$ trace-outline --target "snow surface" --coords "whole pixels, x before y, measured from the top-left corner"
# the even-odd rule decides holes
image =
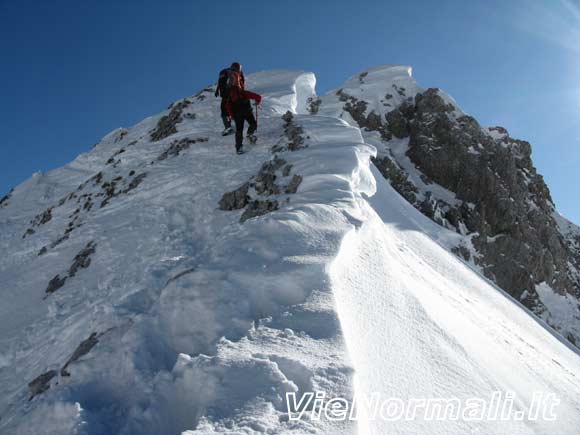
[[[308,99],[315,96],[313,73],[274,71],[248,75],[248,88],[266,96],[259,117],[259,143],[242,156],[233,154],[233,137],[220,137],[219,103],[211,87],[193,96],[175,135],[151,143],[149,133],[167,110],[128,129],[117,129],[65,167],[35,176],[15,188],[6,205],[0,207],[0,418],[0,434],[286,434],[324,433],[511,434],[546,433],[577,434],[580,427],[580,358],[554,332],[446,249],[460,236],[434,224],[401,198],[369,163],[376,149],[361,131],[336,115],[337,108],[323,103],[318,115],[307,114]],[[388,422],[362,417],[359,421],[289,420],[284,400],[286,392],[325,391],[329,397],[347,398],[376,392],[397,397],[486,397],[495,390],[516,392],[518,409],[528,405],[535,391],[556,393],[561,401],[556,421],[521,422],[443,421]],[[281,209],[239,224],[241,211],[222,211],[216,207],[223,193],[238,188],[272,158],[271,146],[285,144],[283,112],[294,111],[294,123],[301,127],[305,148],[279,153],[303,179],[296,194],[278,194]],[[382,65],[344,83],[345,93],[362,83],[381,111],[384,87],[392,89],[393,99],[408,98],[421,89],[412,81],[410,67]],[[98,173],[127,187],[141,172],[147,175],[135,189],[114,197],[101,209],[98,199],[90,210],[81,210],[69,238],[39,257],[38,252],[62,236],[83,195],[101,192],[100,183],[86,182]],[[44,289],[55,274],[65,275],[75,257],[91,240],[97,244],[89,265],[67,279],[63,287],[47,296]],[[26,384],[51,369],[59,371],[47,391],[31,399]],[[66,368],[70,376],[60,376],[60,369],[83,341],[96,331],[99,343]],[[156,160],[174,141],[186,138],[199,140],[175,156]],[[52,205],[52,218],[23,239],[31,219]],[[392,85],[406,88],[403,97]],[[75,191],[77,196],[58,204]]]

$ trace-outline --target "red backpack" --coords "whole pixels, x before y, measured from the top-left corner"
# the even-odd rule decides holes
[[[244,95],[243,94],[245,83],[245,79],[242,73],[238,71],[232,69],[228,69],[227,86],[229,98],[233,101],[237,100]]]

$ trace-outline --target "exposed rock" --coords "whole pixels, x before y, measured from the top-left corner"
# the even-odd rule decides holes
[[[409,123],[406,114],[413,108],[406,104],[404,104],[399,107],[386,114],[385,117],[388,123],[388,129],[395,137],[399,138],[403,138],[409,136],[410,131]]]
[[[233,191],[225,193],[222,197],[219,202],[219,209],[224,210],[235,210],[244,208],[248,204],[249,200],[248,192],[250,184],[247,182],[241,186],[237,189]]]
[[[8,204],[8,202],[12,195],[13,191],[13,189],[11,189],[7,194],[0,199],[0,208],[6,207]]]
[[[286,161],[275,156],[274,159],[263,164],[259,172],[254,178],[253,186],[258,194],[263,195],[272,195],[279,194],[281,191],[280,187],[276,184],[277,175],[276,177],[276,171],[286,164]]]
[[[27,237],[28,236],[35,234],[35,230],[31,229],[33,228],[28,228],[25,232],[23,236],[22,237],[23,239]]]
[[[322,103],[321,99],[317,97],[309,97],[307,101],[307,109],[309,113],[313,114],[317,114]]]
[[[251,218],[267,214],[278,209],[279,207],[278,201],[274,200],[252,200],[248,205],[246,209],[241,216],[240,221],[242,223]]]
[[[294,174],[290,182],[287,186],[285,190],[285,193],[289,194],[293,194],[297,192],[297,190],[303,179],[301,175],[295,174]]]
[[[51,242],[50,248],[53,248],[59,245],[64,242],[64,241],[69,239],[69,234],[67,233],[52,243]]]
[[[179,140],[173,141],[170,145],[157,159],[157,161],[161,161],[166,159],[169,157],[173,157],[179,155],[183,151],[189,148],[193,144],[200,142],[207,142],[209,138],[198,138],[194,139],[188,138],[184,138]]]
[[[123,193],[127,193],[133,190],[139,186],[143,181],[146,177],[147,175],[146,173],[142,173],[135,176],[134,177],[123,191]]]
[[[53,207],[50,207],[43,212],[39,214],[32,220],[31,220],[30,224],[37,227],[41,225],[43,225],[49,222],[52,218],[52,211]]]
[[[409,137],[409,149],[407,155],[421,172],[424,183],[435,182],[453,192],[461,202],[459,206],[451,206],[440,199],[430,196],[418,203],[416,199],[416,187],[410,183],[404,171],[389,158],[374,159],[375,164],[384,176],[390,180],[394,188],[426,215],[442,225],[477,234],[472,240],[479,254],[475,260],[483,269],[485,274],[517,299],[526,291],[525,305],[539,314],[544,310],[535,291],[535,284],[546,282],[556,290],[580,296],[580,286],[569,268],[569,261],[573,257],[553,218],[554,207],[548,188],[532,164],[530,143],[511,138],[506,130],[500,127],[494,127],[488,130],[483,129],[473,117],[460,114],[452,104],[446,102],[437,89],[428,89],[416,95],[414,102],[405,103],[387,114],[385,129],[396,138]],[[343,94],[339,95],[346,103],[345,108],[360,126],[382,131],[365,116],[366,104]],[[401,96],[405,91],[396,87]],[[573,258],[573,264],[579,265],[578,260]],[[463,257],[466,252],[457,252]]]
[[[125,149],[121,148],[120,150],[115,153],[107,160],[106,164],[108,165],[113,164],[115,167],[120,161],[120,159],[116,159],[117,156],[125,152]]]
[[[95,253],[96,248],[96,244],[94,241],[90,241],[75,257],[71,266],[68,271],[69,277],[74,277],[79,269],[89,267],[91,260],[91,255]]]
[[[508,137],[498,141],[487,135],[474,118],[467,116],[454,117],[448,115],[455,110],[452,105],[446,103],[434,88],[416,96],[415,109],[410,124],[409,156],[419,169],[436,182],[454,192],[461,199],[475,204],[475,208],[465,223],[470,230],[480,234],[474,238],[474,245],[482,255],[482,264],[487,275],[493,278],[503,288],[518,298],[524,290],[532,295],[535,284],[546,281],[554,288],[561,290],[577,288],[577,283],[568,281],[568,254],[553,218],[554,206],[547,187],[531,162],[531,147],[527,142],[515,140]],[[529,296],[525,302],[529,308],[541,310],[538,301]],[[493,237],[502,235],[490,243],[487,237]]]
[[[60,275],[56,275],[49,283],[45,291],[47,295],[51,294],[63,287],[68,278],[73,278],[80,269],[89,267],[91,263],[91,255],[95,253],[96,243],[91,240],[75,257],[72,264],[68,270],[66,276],[61,277]]]
[[[273,152],[279,152],[288,150],[291,151],[295,151],[306,146],[303,145],[305,140],[303,136],[303,131],[302,127],[296,124],[294,120],[294,116],[291,111],[287,111],[282,117],[285,122],[284,128],[284,132],[288,142],[285,146],[279,145],[275,145],[272,149]]]
[[[133,190],[139,186],[143,181],[147,175],[146,173],[141,173],[134,176],[124,189],[119,187],[122,177],[118,177],[110,181],[104,182],[101,186],[102,192],[96,196],[103,196],[104,198],[101,202],[100,208],[105,207],[109,203],[111,199],[121,194],[125,194]]]
[[[341,88],[337,93],[339,100],[345,102],[343,109],[350,114],[353,119],[358,123],[360,127],[372,131],[376,131],[380,133],[381,137],[385,140],[390,140],[393,136],[383,124],[379,115],[372,111],[368,114],[366,114],[368,105],[367,102],[358,99],[345,93]]]
[[[284,160],[276,156],[273,159],[263,164],[257,174],[237,189],[233,191],[225,193],[220,200],[218,205],[221,210],[234,210],[246,208],[241,217],[240,222],[244,223],[247,219],[265,214],[279,208],[279,204],[277,200],[266,200],[256,199],[251,196],[270,196],[282,194],[295,194],[302,181],[302,176],[294,174],[290,181],[283,185],[278,184],[280,171],[283,178],[289,177],[292,166]],[[292,119],[292,115],[288,112],[287,119]]]
[[[471,253],[469,249],[463,245],[459,245],[452,249],[453,252],[457,255],[461,257],[465,260],[470,262],[471,257]]]
[[[405,88],[403,87],[398,86],[395,84],[392,85],[392,86],[395,91],[400,95],[398,96],[405,97]]]
[[[36,396],[42,394],[50,388],[50,382],[57,374],[57,370],[50,370],[40,375],[28,384],[29,391],[30,395],[29,400],[32,400]]]
[[[66,281],[67,277],[62,278],[58,275],[56,275],[49,283],[45,291],[45,293],[49,294],[53,293],[59,289],[63,287]]]
[[[394,189],[412,204],[416,205],[417,197],[416,198],[417,190],[415,185],[409,181],[406,172],[399,168],[397,164],[389,157],[378,158],[372,158],[372,161],[384,177],[389,180]]]
[[[114,141],[115,143],[119,142],[124,139],[124,137],[128,134],[128,130],[124,128],[122,129],[120,129],[116,135]]]
[[[155,129],[151,132],[150,137],[153,142],[158,141],[178,132],[176,127],[182,120],[182,111],[191,104],[187,99],[171,105],[169,114],[161,117]]]
[[[94,346],[98,343],[98,333],[92,333],[87,339],[82,341],[67,361],[60,370],[61,376],[70,376],[70,373],[66,370],[70,364],[76,361],[83,356],[89,353]]]

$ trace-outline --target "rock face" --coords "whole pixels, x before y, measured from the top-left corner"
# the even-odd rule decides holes
[[[534,286],[544,281],[564,293],[568,289],[579,296],[577,283],[571,281],[568,266],[570,255],[553,217],[555,209],[547,187],[531,162],[531,147],[529,143],[511,138],[506,132],[501,139],[495,139],[479,125],[474,118],[466,115],[454,117],[454,106],[446,104],[436,89],[430,89],[415,96],[415,104],[403,112],[408,126],[409,146],[408,157],[428,177],[442,186],[454,192],[463,203],[472,203],[474,207],[457,207],[448,211],[449,220],[457,227],[462,221],[470,232],[479,234],[472,240],[482,256],[480,262],[486,274],[519,300],[525,290],[528,296],[522,300],[530,309],[541,310]]]
[[[471,250],[462,244],[452,248],[456,254],[480,268],[486,276],[562,332],[572,343],[579,341],[580,327],[573,331],[558,327],[558,321],[548,309],[537,291],[538,286],[546,285],[562,297],[580,298],[579,270],[580,266],[580,237],[577,232],[566,236],[557,221],[558,216],[548,188],[532,163],[530,143],[510,137],[506,129],[499,127],[484,128],[472,117],[462,112],[452,99],[438,89],[432,88],[424,90],[418,87],[410,77],[395,69],[389,73],[388,68],[352,77],[341,89],[326,95],[317,110],[331,114],[337,110],[349,116],[378,147],[378,155],[373,161],[379,171],[403,197],[423,213],[438,223],[465,236]],[[577,311],[572,316],[580,321],[580,308],[570,303],[571,310]]]

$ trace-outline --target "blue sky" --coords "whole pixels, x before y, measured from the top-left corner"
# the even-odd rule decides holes
[[[326,1],[188,1],[108,0],[64,1],[0,0],[0,123],[1,129],[0,196],[36,171],[45,171],[65,164],[90,147],[113,128],[131,125],[164,109],[170,102],[191,94],[215,80],[218,70],[235,59],[242,62],[246,72],[275,68],[304,69],[317,73],[319,93],[338,86],[349,76],[374,65],[390,63],[412,64],[415,77],[423,87],[440,87],[452,95],[464,109],[485,125],[504,125],[513,136],[532,142],[534,162],[546,179],[559,210],[580,224],[580,204],[577,199],[580,174],[580,0],[520,0]]]

